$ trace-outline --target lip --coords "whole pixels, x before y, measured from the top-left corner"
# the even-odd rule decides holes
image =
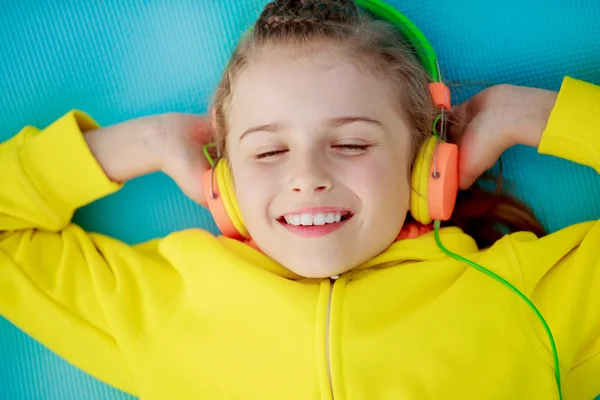
[[[352,210],[348,208],[343,207],[321,206],[316,207],[306,207],[298,209],[282,214],[279,218],[283,218],[284,216],[295,215],[307,214],[328,213],[338,213],[336,212],[353,214]]]
[[[290,232],[301,237],[312,238],[321,237],[334,232],[341,228],[354,216],[354,212],[350,209],[346,207],[334,206],[312,206],[299,208],[281,215],[277,220],[280,224]],[[345,217],[342,221],[334,223],[327,223],[323,225],[312,225],[308,226],[302,225],[292,225],[287,223],[284,216],[289,216],[307,214],[318,214],[320,213],[324,214],[331,213],[336,213],[345,214]]]
[[[292,233],[302,237],[311,238],[321,237],[327,235],[336,231],[344,226],[351,218],[351,217],[340,222],[322,225],[301,226],[290,225],[283,221],[278,221],[282,226]]]

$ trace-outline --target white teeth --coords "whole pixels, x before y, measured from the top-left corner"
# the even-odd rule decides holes
[[[300,215],[295,215],[291,217],[293,218],[292,219],[291,224],[297,226],[301,225],[301,219]]]
[[[306,214],[288,215],[284,216],[286,223],[290,225],[298,226],[302,225],[303,226],[320,226],[333,223],[341,222],[342,214],[341,212],[332,212],[328,213]]]
[[[302,214],[301,217],[301,221],[302,225],[307,226],[313,225],[313,216],[309,214]]]
[[[316,225],[325,225],[326,221],[326,217],[325,214],[317,214],[313,216],[313,224]]]
[[[326,223],[334,223],[335,221],[335,213],[328,213],[326,217]]]

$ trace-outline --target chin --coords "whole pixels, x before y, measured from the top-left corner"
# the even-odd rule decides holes
[[[347,272],[351,270],[360,264],[360,262],[352,262],[349,260],[340,260],[339,256],[329,257],[321,254],[316,257],[309,257],[298,255],[294,257],[284,257],[287,259],[279,261],[283,266],[293,272],[301,276],[308,278],[327,278]]]

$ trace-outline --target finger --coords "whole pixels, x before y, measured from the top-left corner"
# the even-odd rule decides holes
[[[461,140],[467,125],[468,125],[467,116],[467,104],[463,102],[463,104],[453,107],[449,115],[448,122],[448,131],[447,131],[449,140],[453,143],[459,144]]]
[[[476,164],[477,158],[476,152],[477,148],[477,143],[474,143],[474,139],[477,135],[473,133],[473,131],[467,129],[459,146],[459,159],[458,163],[459,185],[459,189],[463,190],[469,188],[477,178],[479,176],[478,167]]]
[[[211,190],[208,188],[204,188],[204,174],[208,171],[210,171],[210,166],[204,157],[197,156],[189,160],[186,168],[183,172],[181,186],[184,193],[194,201],[202,206],[206,206],[206,191]]]
[[[451,140],[455,143],[460,143],[467,127],[472,123],[474,118],[478,116],[484,107],[487,98],[489,94],[489,90],[484,90],[477,93],[467,100],[453,107],[450,112],[450,124],[448,133]]]
[[[481,101],[480,102],[481,96],[476,95],[471,98],[458,105],[454,106],[451,110],[449,120],[448,134],[451,141],[455,143],[459,144],[463,137],[467,128],[472,122],[473,118],[478,115]]]
[[[489,121],[485,125],[486,117],[481,115],[474,118],[465,130],[459,149],[459,189],[466,189],[472,185],[482,174],[494,165],[507,146],[500,140],[500,136],[495,134],[494,130],[494,126],[490,126]]]
[[[208,163],[199,156],[182,155],[169,165],[165,171],[176,183],[185,195],[195,202],[206,207],[205,189],[203,183],[204,174],[210,169]]]
[[[208,192],[209,188],[203,188],[203,179],[202,175],[198,174],[196,175],[190,174],[177,180],[177,183],[185,195],[198,204],[205,207],[207,206],[206,198],[206,194],[205,190]]]

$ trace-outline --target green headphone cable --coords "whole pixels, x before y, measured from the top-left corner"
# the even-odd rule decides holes
[[[513,285],[498,275],[474,262],[454,253],[445,247],[442,243],[439,234],[440,224],[440,220],[434,220],[434,233],[436,242],[438,246],[445,254],[457,260],[467,264],[499,282],[510,289],[528,305],[534,312],[542,324],[548,336],[551,348],[553,358],[555,374],[555,379],[558,387],[559,399],[562,400],[562,393],[561,376],[557,348],[552,333],[547,323],[541,313],[533,303],[518,289]]]

